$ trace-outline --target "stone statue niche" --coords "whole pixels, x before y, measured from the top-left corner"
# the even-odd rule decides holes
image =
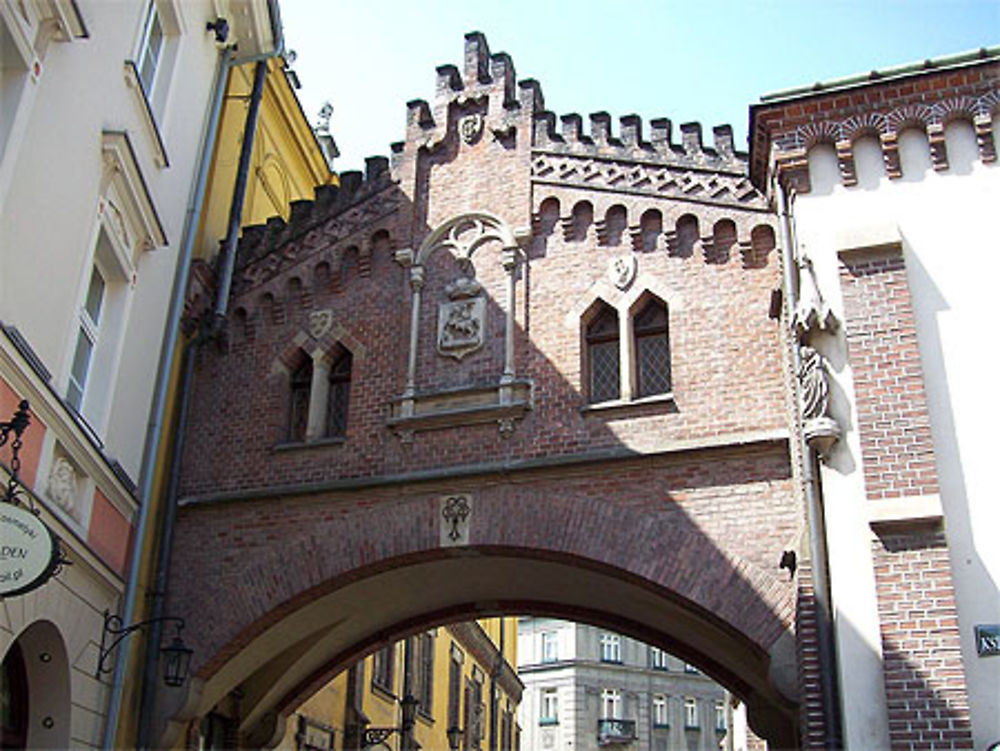
[[[530,384],[515,374],[515,352],[518,294],[517,285],[524,256],[522,245],[530,239],[526,233],[517,237],[503,221],[487,213],[471,213],[450,219],[432,232],[415,255],[410,249],[396,253],[397,261],[407,269],[411,289],[410,308],[409,357],[405,392],[395,400],[390,424],[400,432],[496,421],[504,434],[513,429],[513,424],[530,406]]]

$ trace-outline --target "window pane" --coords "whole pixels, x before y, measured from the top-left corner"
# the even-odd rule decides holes
[[[606,401],[620,398],[619,344],[618,340],[614,341],[590,345],[591,389],[591,402],[597,402]]]
[[[96,326],[99,322],[102,306],[104,296],[105,284],[103,277],[97,267],[95,266],[92,271],[85,303],[85,312],[90,318],[91,323]]]
[[[671,387],[670,380],[670,358],[668,342],[665,334],[637,336],[637,341],[639,372],[639,396],[647,396],[669,392]]]
[[[67,399],[72,406],[79,410],[81,405],[91,357],[93,345],[85,329],[81,327],[79,331],[69,382],[69,386],[67,394]]]
[[[305,441],[307,432],[312,373],[312,359],[307,359],[292,375],[290,386],[289,419],[288,439],[292,441]]]
[[[163,31],[155,5],[151,4],[150,8],[146,34],[139,56],[139,75],[145,92],[148,97],[151,93],[163,45]]]

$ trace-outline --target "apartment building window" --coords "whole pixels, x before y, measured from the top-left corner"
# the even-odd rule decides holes
[[[456,645],[452,644],[450,653],[448,683],[448,728],[460,728],[462,680],[462,665],[464,661],[464,654]]]
[[[621,692],[617,689],[603,689],[601,696],[601,719],[621,719]]]
[[[723,732],[727,730],[727,722],[725,706],[724,702],[716,702],[715,707],[715,727],[717,731],[721,731]]]
[[[621,663],[621,639],[619,635],[605,632],[600,634],[600,658],[602,662],[608,662]]]
[[[72,406],[79,411],[81,407],[93,352],[97,344],[99,327],[106,289],[106,285],[103,274],[97,266],[92,266],[87,292],[79,316],[79,326],[76,345],[74,352],[67,393],[67,399]]]
[[[666,652],[656,647],[650,647],[650,664],[653,669],[664,670],[668,670],[667,656]]]
[[[653,725],[660,728],[668,726],[667,699],[665,695],[659,694],[653,696],[652,710],[653,708]]]
[[[557,632],[551,631],[546,631],[541,634],[542,655],[542,662],[554,662],[558,660],[558,637]]]
[[[415,651],[415,665],[416,671],[415,682],[415,698],[419,700],[418,711],[429,718],[433,713],[434,654],[435,640],[433,634],[429,632],[414,637]]]
[[[143,88],[147,96],[151,95],[163,53],[165,36],[162,19],[155,3],[151,1],[147,8],[145,21],[136,61],[136,65]]]
[[[695,729],[699,728],[697,699],[690,697],[686,697],[684,700],[685,726],[686,729]]]
[[[540,703],[539,724],[558,724],[558,693],[556,688],[543,688],[540,693]]]
[[[373,658],[372,686],[390,694],[394,692],[394,685],[396,654],[396,645],[394,644],[383,648],[374,653]]]

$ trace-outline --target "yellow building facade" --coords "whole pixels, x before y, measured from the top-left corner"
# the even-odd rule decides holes
[[[284,751],[359,751],[363,749],[445,751],[453,748],[465,751],[513,751],[518,748],[520,733],[516,719],[523,686],[516,674],[516,618],[495,618],[447,625],[423,632],[378,650],[332,680],[298,708],[287,720],[285,735],[278,748]],[[411,734],[405,732],[404,707],[410,697],[416,700]]]
[[[324,131],[314,131],[295,93],[296,79],[282,56],[230,66],[209,167],[197,232],[194,238],[185,319],[201,315],[213,301],[198,293],[205,281],[205,272],[211,275],[228,226],[257,64],[266,66],[239,227],[264,223],[273,216],[288,218],[292,201],[313,199],[317,187],[339,184],[337,176],[332,170],[332,159],[338,154],[332,138]],[[170,497],[170,469],[175,447],[179,397],[185,387],[182,375],[185,351],[191,348],[192,338],[181,339],[175,352],[159,450],[151,506],[157,523],[151,524],[141,544],[135,621],[163,616],[152,607],[162,542],[163,521],[178,499]],[[130,646],[121,717],[115,736],[115,747],[128,747],[136,743],[140,733],[143,661],[147,651],[146,638],[133,638]],[[189,728],[186,734],[170,732],[160,737],[163,701],[157,701],[157,718],[153,720],[153,744],[165,743],[177,747],[193,743],[210,749],[214,744],[203,742],[201,726]]]

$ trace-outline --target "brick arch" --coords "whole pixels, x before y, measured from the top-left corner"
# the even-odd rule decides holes
[[[319,679],[385,641],[429,623],[501,611],[580,614],[662,645],[704,667],[774,722],[790,718],[789,680],[774,680],[778,663],[795,663],[789,651],[796,593],[795,584],[779,576],[771,558],[798,523],[784,447],[772,444],[715,457],[700,464],[640,461],[617,468],[631,479],[629,497],[609,500],[608,475],[585,467],[569,473],[498,474],[466,482],[451,477],[446,486],[337,490],[190,499],[180,511],[168,608],[187,619],[185,638],[196,651],[192,668],[202,691],[195,713],[202,714],[229,692],[240,687],[249,703],[248,725],[291,707]],[[442,492],[468,492],[473,500],[467,546],[443,545],[440,499]],[[744,486],[739,507],[720,515],[720,499],[751,472],[757,481]],[[739,519],[747,504],[758,510],[752,543]],[[724,543],[736,534],[747,541],[742,551]]]

